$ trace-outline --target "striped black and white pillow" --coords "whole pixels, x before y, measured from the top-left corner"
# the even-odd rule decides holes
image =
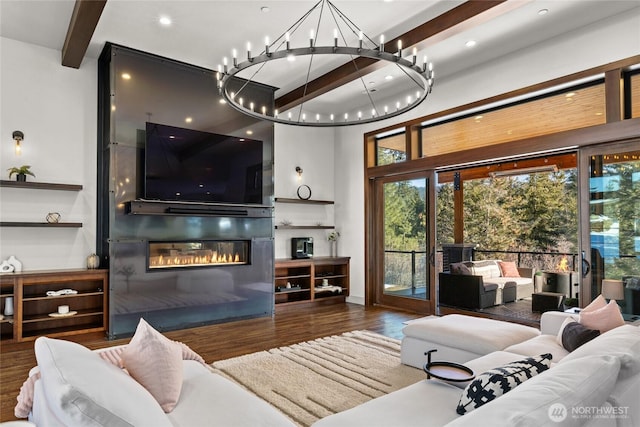
[[[512,362],[502,367],[494,368],[479,375],[464,389],[456,410],[458,414],[462,415],[471,411],[489,402],[511,390],[528,379],[550,368],[552,355],[547,353],[539,356],[526,358],[518,361]]]

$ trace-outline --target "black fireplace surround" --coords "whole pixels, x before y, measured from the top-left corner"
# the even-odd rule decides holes
[[[274,310],[273,187],[273,125],[250,118],[217,101],[219,96],[213,71],[108,43],[100,56],[98,71],[98,185],[97,252],[101,259],[101,268],[109,268],[109,339],[132,335],[141,316],[159,330],[170,330],[254,317],[271,316]],[[251,139],[263,142],[262,170],[234,171],[233,180],[261,174],[254,182],[262,186],[254,203],[246,204],[144,200],[146,126],[148,122],[231,136],[239,141],[251,131]],[[269,106],[273,104],[273,88],[249,83],[246,90]],[[126,72],[130,79],[120,78]]]

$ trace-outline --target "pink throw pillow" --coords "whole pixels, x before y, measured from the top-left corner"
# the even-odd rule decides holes
[[[135,333],[130,342],[122,352],[121,356],[124,367],[135,380],[148,390],[160,405],[165,413],[171,412],[175,407],[179,399],[183,380],[182,346],[175,342],[165,337],[148,324],[144,319],[140,319]]]
[[[587,328],[599,330],[601,334],[620,326],[624,325],[625,323],[618,305],[615,300],[612,300],[603,307],[595,310],[585,311],[586,310],[581,311],[579,323],[580,323]]]
[[[582,308],[581,313],[589,312],[604,308],[607,304],[605,298],[600,294],[590,303],[583,309]]]
[[[499,262],[499,266],[501,271],[502,277],[521,277],[518,270],[516,265],[515,262],[501,262],[503,261]]]

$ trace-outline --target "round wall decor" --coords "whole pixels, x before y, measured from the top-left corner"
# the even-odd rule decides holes
[[[297,194],[300,199],[305,200],[309,200],[311,196],[311,190],[309,186],[307,185],[300,185],[297,190]]]

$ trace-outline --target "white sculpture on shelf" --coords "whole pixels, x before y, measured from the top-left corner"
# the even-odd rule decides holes
[[[19,261],[15,256],[11,255],[7,261],[12,267],[13,265],[13,272],[21,272],[22,270],[22,262]]]

